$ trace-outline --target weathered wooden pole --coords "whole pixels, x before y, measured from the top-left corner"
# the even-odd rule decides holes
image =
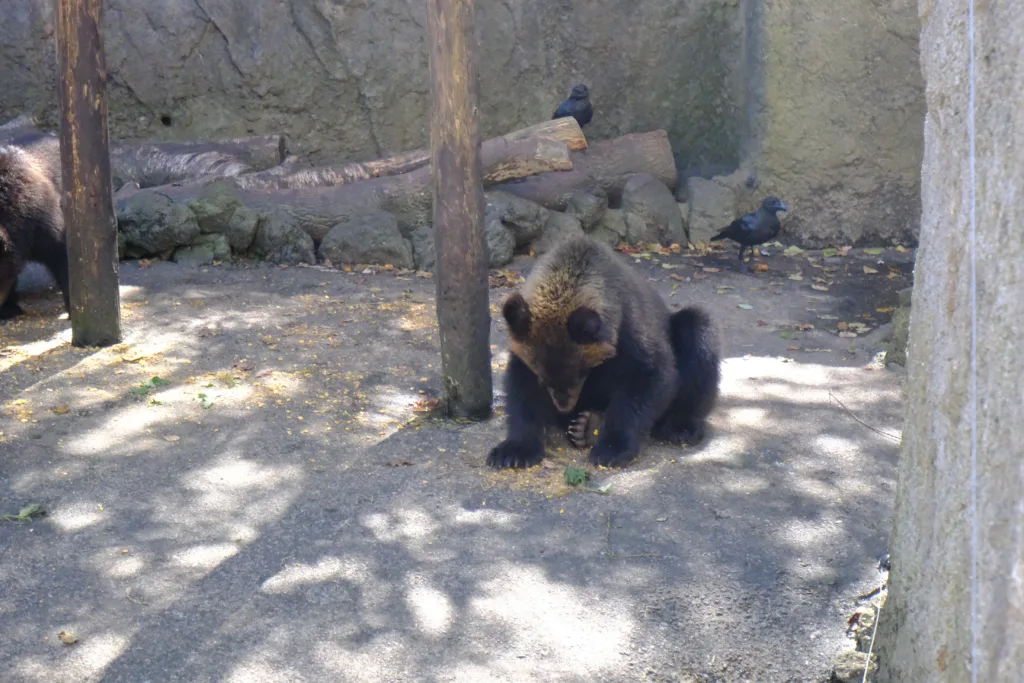
[[[57,49],[61,122],[60,137],[62,177],[62,206],[68,241],[72,343],[76,346],[107,346],[121,339],[117,229],[113,206],[108,141],[106,83],[107,77],[102,36],[102,0],[57,0]]]
[[[489,344],[490,318],[488,296],[488,259],[483,231],[484,201],[481,177],[480,144],[477,107],[478,91],[473,0],[427,0],[427,17],[432,100],[431,151],[433,190],[433,221],[436,253],[437,305],[442,361],[442,403],[448,416],[485,417],[491,412],[493,394]]]

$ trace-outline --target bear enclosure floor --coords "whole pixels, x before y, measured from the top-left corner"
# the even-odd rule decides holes
[[[768,272],[741,273],[733,247],[705,255],[632,254],[674,308],[696,302],[712,312],[724,350],[722,394],[705,443],[691,450],[650,443],[631,467],[620,471],[595,470],[561,438],[552,437],[549,460],[530,471],[496,473],[482,466],[487,452],[503,435],[501,379],[507,340],[498,307],[531,261],[527,256],[492,274],[491,306],[497,416],[483,423],[445,422],[428,414],[440,384],[433,279],[375,269],[346,272],[315,267],[223,266],[189,269],[165,262],[121,264],[124,343],[104,350],[74,350],[54,291],[24,294],[25,317],[0,325],[0,511],[11,516],[32,503],[44,506],[46,516],[0,524],[0,658],[7,682],[253,681],[828,681],[832,657],[850,647],[844,624],[862,595],[879,586],[876,558],[886,550],[904,401],[900,369],[886,369],[874,358],[899,289],[911,285],[912,252],[787,255],[769,247]],[[591,471],[590,489],[611,485],[604,494],[565,485],[564,468],[574,462]]]

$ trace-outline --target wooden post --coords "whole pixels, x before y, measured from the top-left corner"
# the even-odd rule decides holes
[[[76,346],[108,346],[121,339],[117,229],[113,206],[108,141],[106,83],[107,77],[102,36],[102,0],[57,0],[57,49],[61,122],[60,135],[62,178],[62,206],[68,241],[72,343]]]
[[[428,0],[427,17],[432,100],[431,157],[433,188],[433,221],[436,251],[437,305],[442,361],[442,403],[448,416],[480,418],[491,413],[493,395],[489,345],[490,317],[488,295],[488,258],[483,230],[484,202],[481,174],[480,141],[477,111],[478,92],[473,0]]]

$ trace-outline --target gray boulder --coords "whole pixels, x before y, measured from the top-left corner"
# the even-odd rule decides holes
[[[200,228],[203,233],[224,233],[228,231],[233,214],[242,204],[232,183],[226,180],[219,180],[206,186],[197,198],[189,202],[189,207],[195,215]]]
[[[241,203],[234,184],[226,179],[209,184],[198,197],[189,203],[189,207],[195,215],[201,231],[205,234],[220,234],[225,235],[232,249],[238,253],[244,253],[252,245],[259,219],[258,214]]]
[[[176,249],[171,259],[175,262],[186,267],[196,267],[210,264],[216,261],[224,261],[231,257],[232,252],[227,238],[221,234],[200,234],[191,245]]]
[[[232,250],[239,254],[247,251],[253,243],[259,223],[259,214],[246,206],[239,206],[233,213],[224,233]]]
[[[415,265],[412,246],[401,234],[396,218],[388,212],[376,210],[368,210],[348,217],[333,226],[321,242],[319,253],[320,258],[333,264],[351,263],[384,265],[388,264],[401,268],[411,268]]]
[[[644,217],[633,213],[623,211],[623,218],[626,232],[625,241],[629,244],[634,245],[656,243],[661,243],[659,232],[654,226],[650,226]]]
[[[485,218],[485,238],[488,255],[488,264],[491,269],[506,265],[513,259],[516,242],[515,234],[508,228],[495,216]]]
[[[171,260],[185,267],[193,268],[211,264],[214,260],[214,249],[212,244],[200,244],[176,249]]]
[[[565,213],[578,219],[582,226],[583,230],[588,232],[597,226],[609,205],[607,193],[597,184],[582,188],[571,195],[567,202]]]
[[[312,265],[316,263],[314,243],[311,237],[297,225],[293,218],[282,211],[275,211],[260,219],[249,253],[259,258],[283,265],[293,265],[304,263]]]
[[[892,336],[886,352],[886,362],[906,366],[908,353],[909,331],[912,306],[912,288],[907,288],[899,292],[899,304],[892,315]]]
[[[192,246],[208,248],[212,250],[214,260],[221,261],[230,259],[232,254],[232,250],[227,237],[222,234],[214,233],[212,234],[201,234],[194,240]]]
[[[536,203],[502,191],[486,192],[485,224],[489,217],[497,217],[514,235],[517,246],[524,246],[541,236],[548,222],[548,209]]]
[[[548,221],[540,238],[531,243],[532,250],[539,255],[549,251],[562,241],[569,238],[585,235],[580,220],[572,216],[555,211],[550,211]]]
[[[681,220],[683,224],[683,229],[688,241],[690,240],[690,232],[689,217],[690,209],[688,203],[682,202],[678,202],[677,206],[679,210]]]
[[[715,234],[727,226],[741,214],[737,212],[737,198],[735,189],[714,179],[692,177],[687,180],[689,216],[688,221],[690,243],[707,242]]]
[[[118,227],[124,238],[124,253],[127,258],[141,258],[165,254],[180,246],[189,245],[201,232],[195,216],[187,206],[173,203],[170,199],[154,193],[147,192],[133,195],[125,200],[118,210],[117,217]]]
[[[686,237],[678,205],[674,196],[665,184],[651,174],[641,173],[630,177],[623,188],[622,201],[622,210],[626,216],[627,228],[627,238],[631,243],[646,242],[655,242],[663,244],[685,243]]]
[[[623,211],[619,209],[608,209],[603,215],[601,219],[590,234],[593,239],[603,242],[614,247],[626,239],[627,232],[625,218]]]
[[[488,256],[488,264],[490,268],[497,268],[508,264],[513,258],[516,245],[514,233],[503,225],[496,215],[485,215],[485,239]],[[429,226],[421,226],[411,234],[410,239],[416,269],[433,272],[436,263],[436,255],[433,229]]]
[[[436,261],[436,255],[433,228],[429,225],[417,227],[409,237],[411,244],[415,266],[418,270],[433,272]]]

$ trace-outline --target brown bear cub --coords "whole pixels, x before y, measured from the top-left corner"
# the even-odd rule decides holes
[[[14,254],[13,245],[5,229],[0,224],[0,302],[6,302],[9,294],[16,285],[17,279],[17,268],[14,261]]]
[[[508,420],[508,437],[490,451],[486,463],[497,468],[527,468],[542,461],[546,426],[557,424],[575,431],[586,425],[590,411],[603,413],[603,426],[588,456],[593,465],[625,467],[638,455],[642,439],[648,432],[659,440],[695,445],[703,439],[705,421],[717,399],[720,374],[717,344],[709,317],[698,308],[687,308],[672,314],[657,291],[609,247],[583,236],[564,241],[537,262],[521,292],[510,295],[502,307],[509,330],[511,352],[505,378]],[[574,445],[581,446],[583,439],[573,438]]]
[[[41,262],[52,275],[62,293],[66,310],[70,313],[66,238],[59,191],[43,166],[32,154],[13,146],[0,146],[0,243],[0,320],[12,318],[23,312],[17,301],[16,282],[27,260]]]

